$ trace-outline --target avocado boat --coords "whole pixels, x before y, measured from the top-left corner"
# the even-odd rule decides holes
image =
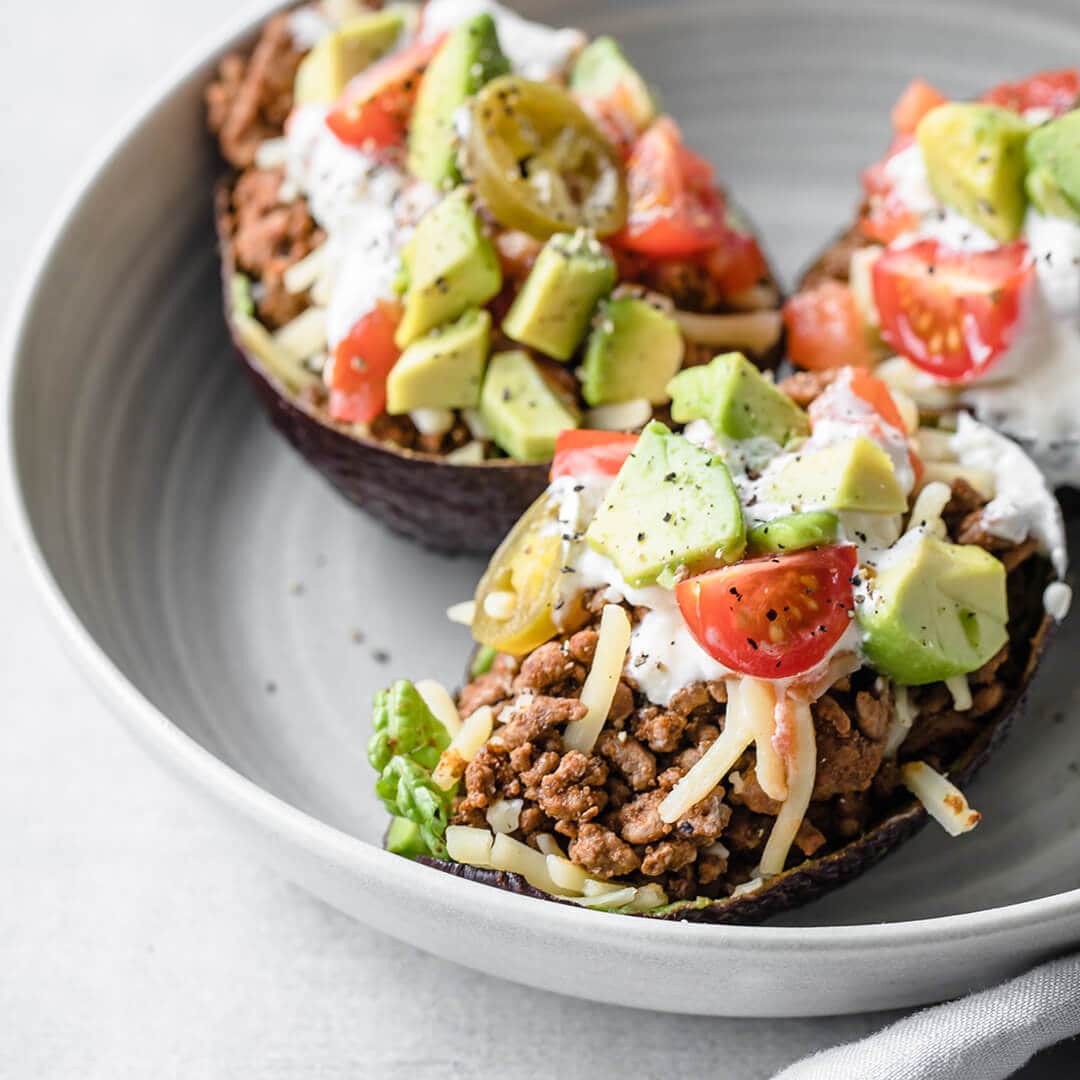
[[[994,87],[975,102],[952,101],[920,79],[909,85],[892,110],[893,140],[883,159],[863,172],[863,198],[853,223],[815,260],[785,308],[789,354],[795,365],[819,371],[839,362],[876,366],[879,375],[929,409],[964,409],[1022,444],[1072,503],[1080,486],[1080,109],[1080,69],[1065,69]]]
[[[583,426],[633,432],[667,413],[666,385],[675,371],[706,359],[717,346],[745,348],[764,367],[779,358],[780,291],[751,229],[716,184],[711,166],[684,145],[678,128],[614,40],[535,24],[488,0],[432,0],[423,7],[392,3],[377,11],[349,0],[325,0],[271,17],[250,54],[228,56],[207,93],[209,124],[231,169],[218,188],[216,210],[227,319],[237,348],[272,419],[289,440],[347,496],[400,532],[445,551],[489,551],[543,488],[558,432]]]
[[[737,353],[677,374],[669,386],[676,430],[652,421],[640,435],[566,432],[557,445],[550,485],[497,550],[471,601],[451,611],[481,644],[456,701],[439,684],[399,682],[377,696],[369,758],[378,775],[376,789],[392,816],[386,847],[450,873],[535,896],[621,913],[715,922],[751,922],[807,901],[868,868],[933,816],[954,836],[970,831],[980,819],[960,790],[1020,713],[1051,626],[1068,612],[1063,521],[1050,488],[1020,448],[967,414],[922,420],[909,401],[864,369],[838,368],[831,384],[804,407],[806,379],[796,375],[778,386]]]

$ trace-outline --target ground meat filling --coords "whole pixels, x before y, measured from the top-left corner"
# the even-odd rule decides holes
[[[596,649],[597,631],[590,627],[539,647],[521,661],[500,653],[490,670],[464,687],[458,703],[463,716],[490,705],[500,720],[492,737],[468,766],[455,809],[455,823],[486,827],[485,810],[500,799],[523,799],[516,838],[536,846],[539,833],[555,836],[572,860],[595,877],[661,885],[672,900],[725,896],[752,876],[781,805],[764,794],[757,779],[753,749],[747,750],[723,783],[674,824],[662,821],[658,805],[722,732],[727,690],[722,682],[690,685],[677,693],[666,708],[650,704],[628,679],[621,680],[604,728],[590,754],[563,747],[564,725],[585,713],[578,698]],[[965,535],[1003,560],[1009,568],[1010,643],[970,678],[974,707],[958,713],[943,683],[909,690],[917,716],[896,757],[885,757],[894,714],[893,687],[867,668],[839,681],[811,707],[819,756],[812,802],[789,856],[789,866],[844,845],[899,808],[909,797],[900,783],[898,763],[919,758],[943,770],[978,736],[1025,674],[1031,637],[1040,619],[1039,598],[1049,570],[1030,543],[1008,545],[980,527],[984,500],[961,479],[943,515],[953,540]]]

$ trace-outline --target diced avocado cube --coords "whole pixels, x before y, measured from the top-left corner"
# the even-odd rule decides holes
[[[534,360],[525,351],[513,350],[495,354],[490,361],[481,391],[480,414],[496,445],[511,457],[520,461],[545,461],[553,456],[556,437],[562,431],[578,427],[580,419],[549,385]]]
[[[1020,233],[1027,202],[1024,188],[1025,170],[1025,145],[1031,128],[1018,115],[1010,110],[986,104],[957,102],[940,105],[924,115],[915,134],[925,162],[930,187],[942,202],[958,211],[1002,243],[1014,240]]]
[[[676,321],[657,305],[642,298],[624,296],[607,301],[598,309],[585,353],[581,373],[584,398],[590,407],[641,399],[660,405],[668,400],[668,383],[681,366],[685,349],[683,337]]]
[[[658,111],[655,96],[645,81],[627,59],[616,41],[607,35],[595,39],[578,55],[570,76],[570,86],[573,91],[587,98],[606,99],[616,95],[618,104],[633,121],[638,130],[644,130],[656,118]]]
[[[402,12],[387,10],[359,15],[348,20],[344,24],[321,39],[300,63],[294,82],[294,99],[297,104],[329,104],[336,100],[350,80],[387,52],[395,43],[404,25]]]
[[[1027,193],[1031,201],[1042,214],[1080,222],[1080,111],[1073,111],[1036,129],[1029,137],[1026,146],[1026,157],[1029,171],[1026,182]]]
[[[499,292],[502,280],[501,269],[494,249],[469,201],[468,192],[462,187],[452,192],[422,217],[402,253],[409,284],[404,296],[404,313],[395,335],[395,343],[402,349],[434,327],[454,320],[471,307],[482,306]]]
[[[810,425],[806,412],[740,353],[728,353],[717,357],[707,365],[689,368],[676,375],[667,386],[672,400],[672,417],[681,424],[698,418],[706,420],[717,434],[736,440],[760,436],[767,437],[782,447],[792,439],[809,435]]]
[[[765,502],[781,502],[800,508],[827,508],[839,511],[854,511],[896,514],[906,511],[907,502],[896,478],[893,463],[885,451],[867,438],[860,436],[823,449],[796,454],[763,477],[760,499]]]
[[[923,533],[910,533],[899,541],[871,581],[868,598],[857,605],[856,614],[863,633],[863,649],[877,670],[904,685],[922,685],[975,671],[995,655],[1008,640],[1005,565],[982,549],[971,545],[955,545]]]
[[[397,360],[387,379],[387,413],[396,415],[422,408],[446,409],[473,408],[479,404],[481,382],[490,346],[491,316],[486,310],[470,309],[454,323],[439,327],[412,343]]]
[[[503,322],[502,329],[510,338],[564,362],[571,357],[584,337],[597,302],[614,288],[617,275],[614,261],[590,231],[582,229],[573,234],[557,233],[546,242]]]
[[[783,515],[749,529],[747,538],[748,547],[754,555],[796,551],[832,543],[836,538],[839,521],[837,515],[828,511],[807,511]]]
[[[745,547],[746,535],[739,498],[723,459],[693,444],[655,420],[645,427],[633,452],[628,456],[585,536],[592,548],[610,558],[630,585],[637,587],[659,582],[670,587],[680,566],[695,572],[738,560]]]
[[[456,159],[456,138],[452,117],[459,106],[491,79],[509,72],[511,65],[500,49],[494,20],[490,14],[482,13],[467,20],[451,32],[426,70],[419,87],[408,139],[408,169],[416,176],[438,187],[454,184],[460,180]]]

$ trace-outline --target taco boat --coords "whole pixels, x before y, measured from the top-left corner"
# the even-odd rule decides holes
[[[653,421],[640,436],[576,431],[559,440],[549,487],[497,550],[472,601],[451,612],[481,643],[456,701],[439,684],[400,682],[377,697],[369,757],[378,774],[376,790],[392,814],[388,849],[488,884],[606,911],[715,922],[755,921],[813,898],[871,866],[932,816],[956,836],[979,821],[960,789],[1019,714],[1048,634],[1069,606],[1061,514],[1048,485],[1019,447],[968,415],[921,420],[911,401],[863,369],[838,368],[826,390],[799,374],[778,385],[736,353],[674,377],[672,415],[681,432]]]
[[[920,79],[912,82],[892,109],[893,140],[883,159],[863,171],[863,198],[853,223],[812,265],[786,309],[790,357],[799,366],[818,370],[837,362],[878,365],[878,374],[929,408],[961,408],[1023,443],[1057,487],[1080,488],[1080,115],[1080,71],[1068,68],[997,86],[973,102],[952,101]]]
[[[488,0],[433,0],[425,5],[390,4],[378,10],[349,0],[322,0],[270,18],[250,53],[228,56],[207,93],[209,125],[231,170],[218,187],[216,210],[229,328],[261,397],[289,439],[348,496],[402,532],[444,550],[488,550],[544,487],[557,432],[578,426],[633,431],[667,410],[665,387],[672,374],[722,346],[744,348],[764,367],[775,361],[781,330],[778,289],[752,230],[718,187],[711,165],[684,144],[680,131],[613,39],[533,23]]]

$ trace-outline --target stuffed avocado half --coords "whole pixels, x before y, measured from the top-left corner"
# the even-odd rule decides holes
[[[216,207],[229,325],[258,388],[280,427],[345,493],[398,528],[436,547],[487,550],[542,489],[558,432],[579,427],[632,431],[668,414],[667,382],[683,365],[703,360],[718,346],[743,348],[764,367],[773,362],[781,333],[778,290],[754,234],[718,187],[711,165],[685,145],[678,127],[614,40],[536,24],[489,0],[444,0],[370,8],[347,0],[323,0],[271,18],[250,54],[228,56],[207,93],[210,126],[234,172],[221,183]]]
[[[1057,487],[1080,488],[1080,113],[1080,69],[1065,69],[994,87],[975,101],[952,101],[921,79],[910,84],[892,110],[893,139],[883,158],[862,172],[863,196],[854,224],[816,261],[785,308],[789,353],[796,365],[817,370],[842,362],[877,367],[879,375],[927,408],[968,409],[981,420],[1021,441]]]
[[[675,430],[654,420],[638,435],[575,430],[558,439],[549,486],[501,544],[471,600],[450,611],[478,641],[466,686],[455,699],[436,682],[400,682],[377,696],[370,753],[380,796],[393,817],[387,848],[481,882],[592,908],[709,921],[752,921],[807,900],[867,868],[932,815],[952,836],[968,832],[980,819],[959,789],[1019,710],[1050,626],[1068,612],[1064,539],[1059,507],[1038,470],[1017,446],[966,414],[924,424],[912,402],[863,369],[835,368],[825,390],[798,375],[778,385],[737,353],[676,374],[669,386]]]

